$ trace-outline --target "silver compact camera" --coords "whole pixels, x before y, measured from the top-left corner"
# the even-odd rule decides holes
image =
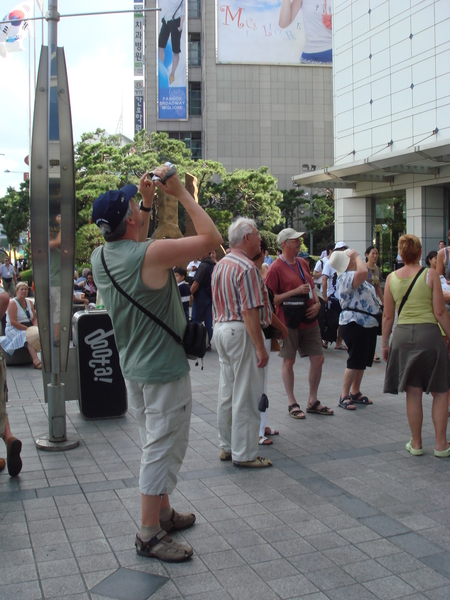
[[[149,172],[148,176],[147,178],[152,180],[154,182],[159,181],[164,184],[165,184],[167,180],[177,172],[176,166],[169,162],[166,162],[164,166],[168,166],[170,168],[167,172],[164,177],[160,177],[152,172]]]

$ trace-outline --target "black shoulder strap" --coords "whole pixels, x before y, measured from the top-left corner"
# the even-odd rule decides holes
[[[169,333],[178,344],[182,345],[182,341],[181,337],[177,335],[174,331],[163,322],[135,300],[125,292],[112,276],[106,264],[104,257],[104,247],[102,247],[101,253],[101,257],[102,263],[106,273],[110,279],[116,289],[135,306],[154,321],[168,333]]]
[[[398,317],[399,317],[404,305],[406,302],[411,291],[420,275],[425,269],[425,267],[422,267],[416,275],[412,282],[403,298],[401,303],[398,309]]]

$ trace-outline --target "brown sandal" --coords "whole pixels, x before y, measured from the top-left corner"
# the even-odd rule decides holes
[[[139,535],[136,535],[135,545],[137,554],[149,558],[156,558],[162,561],[169,562],[182,562],[190,559],[193,553],[193,549],[186,544],[174,542],[171,537],[168,536],[164,530],[160,530],[151,540],[145,542],[140,539]]]
[[[307,405],[306,412],[308,413],[324,415],[331,416],[334,414],[334,411],[326,406],[323,406],[319,409],[320,403],[319,399],[311,406]]]
[[[191,513],[184,513],[180,514],[172,508],[172,515],[169,519],[164,521],[160,520],[160,525],[163,530],[167,533],[175,530],[176,531],[184,530],[193,526],[196,520],[196,516]]]
[[[293,418],[296,419],[305,419],[305,413],[301,410],[299,405],[296,403],[293,404],[288,406],[289,415]]]

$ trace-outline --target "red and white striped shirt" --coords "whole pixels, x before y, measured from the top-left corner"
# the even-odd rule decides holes
[[[271,321],[272,313],[265,284],[256,266],[246,255],[242,250],[235,248],[217,263],[212,275],[213,318],[217,322],[243,321],[242,311],[254,308],[259,308],[261,327],[267,327]]]

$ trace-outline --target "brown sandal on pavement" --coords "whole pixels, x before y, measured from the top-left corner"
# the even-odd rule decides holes
[[[360,391],[356,394],[354,394],[350,393],[351,401],[354,404],[361,404],[368,405],[373,404],[372,400],[371,400],[366,396],[364,396]]]
[[[296,403],[293,404],[288,406],[289,415],[293,418],[296,419],[305,419],[305,413],[301,410],[299,405]]]
[[[136,535],[135,545],[137,554],[149,558],[156,558],[162,561],[169,562],[182,562],[190,559],[193,553],[193,549],[186,544],[174,542],[171,537],[168,536],[164,530],[160,530],[151,540],[145,542],[140,539],[139,535]]]
[[[162,529],[167,533],[175,530],[176,531],[184,530],[193,526],[196,520],[196,516],[191,513],[179,513],[172,508],[172,515],[170,519],[164,521],[160,520],[160,525]]]
[[[319,399],[311,406],[307,405],[306,412],[309,413],[323,415],[332,416],[334,413],[334,411],[326,406],[323,406],[319,409],[320,403]]]

